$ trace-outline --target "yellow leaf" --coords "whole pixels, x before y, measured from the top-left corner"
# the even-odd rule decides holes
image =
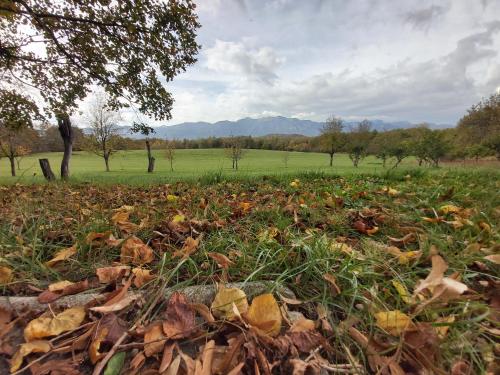
[[[51,350],[51,346],[49,341],[43,340],[36,340],[31,342],[21,344],[18,351],[16,352],[11,361],[11,373],[16,372],[21,367],[24,357],[32,353],[46,353]]]
[[[296,179],[294,180],[290,183],[290,186],[294,188],[298,188],[300,185],[300,180]]]
[[[246,313],[248,309],[248,303],[246,295],[243,290],[236,288],[226,288],[221,286],[218,291],[211,306],[212,312],[215,317],[220,318],[231,320],[236,320],[236,315],[234,314],[232,305],[235,304],[240,313]]]
[[[455,317],[456,316],[452,315],[447,317],[437,319],[434,323],[445,323],[445,325],[435,326],[434,328],[440,339],[444,339],[446,336],[449,329],[450,324],[454,322],[455,321]]]
[[[65,260],[69,259],[69,258],[77,253],[77,250],[76,245],[72,245],[74,246],[60,250],[55,254],[54,258],[44,263],[48,267],[52,267],[58,263]]]
[[[311,320],[301,317],[293,323],[289,330],[291,332],[300,332],[314,330],[315,328],[315,322]]]
[[[408,291],[406,287],[401,283],[399,281],[393,280],[392,283],[395,288],[403,301],[407,304],[411,304],[412,302],[412,300]]]
[[[176,223],[180,223],[185,221],[186,220],[185,215],[180,214],[173,216],[172,222]]]
[[[187,258],[194,253],[197,249],[199,245],[202,235],[199,236],[199,237],[195,239],[191,237],[189,237],[186,239],[182,249],[174,252],[173,257],[178,257]]]
[[[51,292],[54,292],[61,291],[65,288],[69,286],[75,284],[72,282],[67,280],[63,280],[55,283],[53,283],[48,286],[48,290]]]
[[[381,312],[375,314],[376,322],[377,326],[386,331],[392,335],[397,336],[401,335],[404,332],[411,329],[413,325],[412,324],[410,317],[398,310],[393,311]]]
[[[453,205],[442,205],[439,210],[444,214],[453,213],[458,213],[462,210],[460,207]]]
[[[124,264],[131,263],[139,265],[142,264],[151,263],[154,258],[153,250],[148,246],[141,241],[138,237],[132,236],[127,239],[122,245],[121,250],[120,262]]]
[[[178,197],[174,195],[170,194],[168,194],[167,197],[167,201],[170,202],[176,202],[178,199]]]
[[[8,267],[4,266],[0,266],[0,285],[9,283],[12,279],[13,277],[13,270]]]
[[[273,295],[269,293],[258,296],[254,298],[251,305],[248,310],[247,315],[248,322],[253,326],[258,328],[271,336],[276,336],[280,333],[282,320],[280,309]]]
[[[85,318],[85,310],[83,306],[79,306],[68,309],[53,317],[42,316],[29,322],[25,328],[24,333],[25,340],[28,342],[38,339],[58,335],[64,332],[73,330],[79,327]]]
[[[116,224],[126,222],[129,220],[130,212],[126,211],[119,211],[113,215],[111,219],[112,223],[116,225]]]

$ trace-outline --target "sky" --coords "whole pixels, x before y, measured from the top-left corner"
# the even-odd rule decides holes
[[[197,0],[197,11],[201,25],[197,41],[202,45],[197,62],[167,85],[175,100],[172,119],[166,124],[175,124],[183,122],[233,120],[248,117],[284,116],[323,121],[330,115],[340,116],[347,120],[374,119],[455,124],[471,105],[500,89],[500,0],[445,0],[439,1],[411,0]]]

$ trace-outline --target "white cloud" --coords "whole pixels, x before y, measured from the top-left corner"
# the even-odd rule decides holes
[[[229,42],[216,40],[214,46],[205,50],[206,62],[206,68],[222,74],[242,74],[248,78],[260,80],[266,82],[277,78],[276,69],[283,63],[283,59],[277,56],[272,48],[268,47],[263,47],[253,50],[249,49],[242,43]]]

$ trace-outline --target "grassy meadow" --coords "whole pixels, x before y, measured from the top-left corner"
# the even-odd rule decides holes
[[[387,172],[393,162],[388,162],[388,168],[384,169],[380,160],[372,156],[365,158],[360,164],[358,168],[354,168],[351,161],[346,154],[335,155],[333,167],[328,166],[329,158],[328,154],[261,150],[246,150],[239,164],[239,171],[231,170],[231,160],[226,157],[223,149],[176,149],[174,164],[174,172],[170,171],[169,161],[165,157],[162,150],[153,150],[156,161],[154,174],[146,174],[147,164],[146,150],[119,151],[110,158],[110,172],[105,172],[104,160],[95,154],[83,151],[74,152],[70,165],[73,182],[81,182],[144,184],[151,183],[160,183],[195,179],[205,176],[217,175],[234,178],[270,175],[293,175],[299,173],[318,172],[324,174],[344,175],[365,174],[378,174]],[[8,158],[0,159],[0,184],[44,182],[38,162],[38,158],[49,158],[54,174],[58,174],[62,153],[32,154],[22,159],[16,177],[11,177]],[[397,170],[410,170],[418,167],[416,161],[411,157],[401,163]],[[476,164],[463,167],[459,162],[441,169],[455,169],[478,170]],[[478,169],[495,170],[494,166],[486,166]],[[288,160],[285,166],[285,157],[288,153]],[[431,168],[418,168],[422,170],[431,170]]]

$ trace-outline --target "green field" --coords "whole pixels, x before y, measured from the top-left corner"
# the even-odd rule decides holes
[[[327,154],[315,153],[289,152],[287,167],[285,167],[285,152],[264,150],[246,150],[240,162],[240,169],[234,172],[231,168],[231,160],[226,157],[223,149],[189,149],[187,150],[177,150],[174,163],[174,172],[170,171],[169,163],[160,150],[153,151],[156,161],[156,167],[154,175],[146,173],[147,159],[145,150],[122,151],[117,153],[111,158],[110,165],[111,171],[106,173],[103,158],[88,152],[75,152],[71,160],[72,181],[79,182],[129,183],[131,184],[158,183],[200,178],[204,176],[224,175],[226,177],[237,177],[316,172],[327,174],[345,175],[362,174],[376,174],[388,171],[382,167],[381,161],[371,156],[364,159],[358,168],[354,168],[347,155],[341,154],[335,156],[333,168],[328,165],[329,158]],[[46,153],[30,155],[21,160],[21,169],[17,171],[17,177],[11,177],[8,159],[4,158],[0,160],[0,184],[44,182],[38,162],[38,158],[49,158],[54,174],[58,174],[62,153]],[[397,170],[406,170],[418,167],[414,159],[409,158],[403,161]],[[389,161],[388,166],[393,164]]]

